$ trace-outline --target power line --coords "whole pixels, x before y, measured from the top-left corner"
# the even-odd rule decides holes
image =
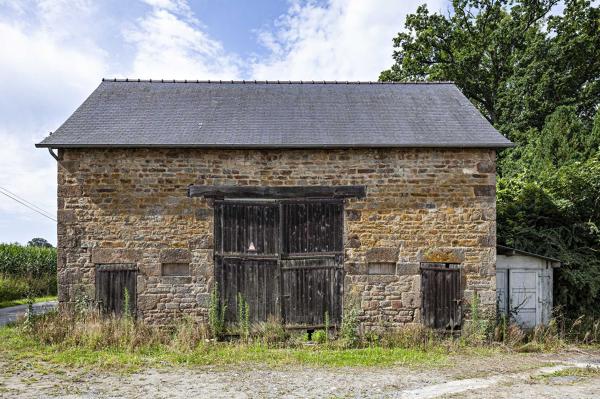
[[[0,186],[0,190],[4,191],[10,195],[11,197],[15,197],[12,199],[16,199],[19,200],[45,214],[48,216],[52,217],[51,213],[27,200],[15,193],[5,188]]]
[[[4,195],[9,198],[15,201],[41,215],[56,222],[57,220],[54,218],[38,210],[24,202],[2,191],[0,191],[0,194]]]
[[[9,198],[36,212],[41,215],[47,218],[56,222],[58,221],[54,218],[42,212],[14,197],[0,190],[0,194],[4,195]]]
[[[15,193],[1,186],[0,185],[0,190],[2,190],[6,192],[12,196],[17,198],[18,199],[35,208],[41,212],[45,213],[47,215],[52,217],[52,214],[44,209],[28,201],[22,197]]]

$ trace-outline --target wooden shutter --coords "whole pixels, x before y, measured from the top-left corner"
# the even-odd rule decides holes
[[[127,264],[111,264],[109,265],[98,265],[96,268],[96,300],[103,312],[119,316],[123,314],[125,309],[126,293],[130,297],[128,298],[129,306],[129,314],[135,316],[136,312],[137,294],[136,290],[137,286],[137,269],[135,265]]]

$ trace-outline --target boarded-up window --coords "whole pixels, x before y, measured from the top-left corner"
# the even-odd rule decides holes
[[[162,263],[162,276],[190,276],[190,268],[188,263]]]
[[[389,262],[375,262],[373,263],[368,263],[368,268],[367,272],[371,275],[394,275],[396,272],[396,264]]]
[[[122,315],[127,308],[129,314],[135,316],[137,297],[136,287],[137,271],[137,267],[132,264],[108,264],[106,265],[97,265],[96,270],[96,300],[101,310],[108,314]]]

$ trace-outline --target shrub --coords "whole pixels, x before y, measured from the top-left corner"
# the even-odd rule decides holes
[[[258,341],[266,345],[270,345],[279,344],[286,342],[290,337],[290,333],[286,330],[281,322],[277,318],[270,317],[267,322],[261,323],[257,323],[254,327],[254,331],[253,338]]]
[[[316,331],[312,333],[312,341],[313,341],[320,344],[326,343],[328,339],[327,336],[327,332],[323,330],[316,330]]]
[[[5,278],[0,276],[0,302],[8,301],[13,300],[24,298],[27,296],[28,290],[28,286],[27,282],[23,279],[9,278],[11,277]]]
[[[359,321],[358,317],[359,311],[357,307],[353,306],[347,306],[344,310],[341,327],[340,335],[342,339],[347,346],[355,346],[358,342],[360,337],[358,333]]]

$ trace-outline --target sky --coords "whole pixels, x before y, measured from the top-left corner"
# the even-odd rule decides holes
[[[0,191],[7,190],[44,210],[52,216],[56,216],[56,163],[47,150],[34,148],[34,144],[59,127],[98,85],[103,77],[170,79],[377,80],[379,73],[392,65],[392,39],[403,27],[406,14],[414,12],[419,4],[427,3],[431,11],[448,12],[447,0],[328,0],[316,1],[286,0],[130,0],[0,0]],[[57,223],[0,194],[0,242],[19,242],[24,244],[34,237],[42,237],[55,244]]]

